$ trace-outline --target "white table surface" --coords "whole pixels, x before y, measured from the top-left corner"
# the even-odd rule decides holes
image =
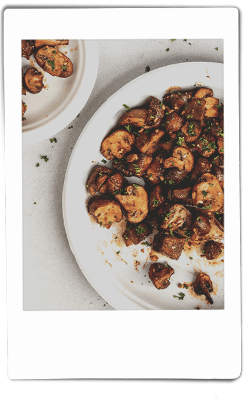
[[[223,63],[223,40],[210,40],[178,39],[174,41],[170,39],[153,40],[99,40],[99,70],[94,88],[88,101],[78,117],[56,135],[51,131],[51,138],[56,137],[58,143],[51,143],[49,139],[23,148],[23,276],[24,287],[23,306],[24,310],[114,310],[111,306],[93,289],[82,273],[70,249],[65,231],[62,214],[62,192],[65,174],[72,150],[83,128],[98,108],[114,93],[124,85],[133,79],[145,73],[145,67],[149,66],[151,70],[164,66],[176,63],[198,61],[218,62]],[[47,163],[39,158],[44,154],[50,159]],[[36,162],[41,165],[36,168]]]

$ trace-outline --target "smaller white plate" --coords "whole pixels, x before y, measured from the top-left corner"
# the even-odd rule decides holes
[[[98,45],[97,41],[92,40],[69,40],[69,45],[58,48],[73,62],[73,74],[67,78],[61,78],[52,76],[41,69],[36,63],[32,55],[30,61],[22,57],[22,67],[25,72],[29,67],[33,66],[44,73],[44,87],[40,93],[36,94],[28,93],[22,96],[22,100],[27,104],[27,110],[24,116],[27,119],[22,123],[23,146],[30,145],[49,138],[57,133],[68,125],[79,113],[85,105],[93,89],[97,77],[99,56]]]

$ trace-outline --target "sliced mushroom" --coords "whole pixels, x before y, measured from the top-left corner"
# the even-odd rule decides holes
[[[72,75],[73,71],[73,65],[70,59],[64,54],[57,49],[50,46],[46,46],[39,49],[35,55],[35,57],[37,64],[52,76],[56,76],[62,78],[66,78]]]
[[[94,218],[95,218],[99,225],[108,229],[109,229],[114,222],[120,222],[122,218],[122,211],[120,206],[119,203],[114,200],[105,199],[98,197],[96,199],[92,198],[93,199],[90,203],[89,208],[88,206],[89,212]]]
[[[171,277],[174,273],[174,269],[168,265],[164,265],[159,263],[155,263],[151,265],[149,269],[149,277],[153,283],[154,285],[158,290],[167,288],[170,284],[170,279]]]
[[[208,275],[204,273],[199,273],[196,278],[195,282],[193,284],[193,288],[194,290],[197,295],[205,295],[206,298],[208,302],[212,305],[213,303],[213,301],[209,293],[213,291],[213,285],[209,275]]]
[[[204,173],[200,178],[197,184],[193,187],[192,196],[193,201],[193,205],[198,206],[202,206],[201,208],[204,210],[208,210],[208,212],[214,212],[218,211],[222,209],[224,204],[224,196],[223,191],[217,178],[213,175],[209,173]]]
[[[190,186],[187,187],[179,188],[172,189],[174,188],[169,188],[167,192],[167,197],[170,202],[176,202],[182,204],[192,204],[192,197],[191,195],[192,191],[192,187]]]
[[[37,68],[32,67],[27,70],[24,76],[24,79],[25,85],[28,91],[34,94],[36,94],[40,92],[43,88],[44,87],[43,80],[43,74],[36,69]]]
[[[35,48],[40,48],[46,46],[52,46],[52,47],[60,45],[67,45],[69,44],[69,40],[50,39],[49,39],[45,40],[35,40],[35,44],[34,42]]]
[[[142,221],[146,217],[148,213],[148,196],[146,190],[142,186],[136,185],[130,185],[125,188],[125,195],[120,194],[116,194],[115,197],[118,200],[125,210],[129,221],[133,223],[138,223]]]
[[[108,176],[112,174],[112,170],[106,167],[98,166],[91,171],[91,175],[89,177],[86,184],[86,187],[88,191],[91,195],[95,195],[99,190],[100,186],[100,180],[97,186],[97,181],[99,177],[104,176]]]
[[[197,239],[195,238],[206,236],[211,230],[211,225],[208,217],[204,215],[200,214],[195,219],[193,226],[193,232],[191,238],[192,239]]]
[[[119,159],[123,158],[125,154],[131,151],[133,143],[134,145],[135,138],[133,134],[124,129],[120,129],[114,132],[104,139],[101,145],[101,152],[103,156],[109,160],[113,160],[115,158]]]
[[[194,163],[194,157],[192,153],[188,148],[182,147],[176,147],[173,152],[172,157],[168,158],[169,159],[164,160],[163,164],[164,168],[171,168],[176,167],[181,170],[185,170],[185,171],[189,172],[192,170]]]
[[[147,111],[146,109],[134,108],[136,109],[132,109],[124,113],[120,119],[119,124],[124,126],[125,125],[133,125],[139,127],[143,126],[145,123],[147,116]]]
[[[163,193],[162,187],[159,185],[158,185],[154,187],[150,194],[149,199],[149,210],[152,211],[158,208],[162,205],[164,204],[165,200]]]

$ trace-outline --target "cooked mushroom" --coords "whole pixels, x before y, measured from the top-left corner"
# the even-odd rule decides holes
[[[190,121],[194,120],[199,122],[202,123],[204,118],[204,114],[206,101],[201,99],[200,100],[195,98],[191,100],[190,100],[181,113],[181,115],[185,117],[188,121]]]
[[[197,184],[193,187],[192,196],[193,201],[193,205],[198,206],[202,206],[201,208],[210,212],[215,212],[220,210],[223,208],[224,200],[224,195],[222,189],[218,180],[215,176],[209,173],[204,173],[200,178]]]
[[[184,124],[185,122],[184,118],[181,117],[177,112],[169,110],[164,114],[167,115],[164,127],[167,132],[169,132],[169,134],[178,132]]]
[[[72,75],[73,71],[73,65],[70,59],[64,54],[57,49],[50,46],[46,46],[39,49],[35,55],[35,57],[37,64],[52,76],[56,76],[62,78],[66,78]]]
[[[165,105],[160,100],[153,96],[152,95],[149,99],[149,106],[147,114],[147,117],[145,121],[145,128],[150,128],[155,129],[159,127],[164,116]]]
[[[113,160],[115,158],[119,159],[123,158],[125,154],[131,151],[133,143],[134,145],[135,138],[133,134],[124,129],[119,129],[112,133],[104,139],[101,145],[101,152],[103,156],[109,160]]]
[[[146,154],[142,154],[140,155],[139,155],[137,160],[134,162],[132,162],[133,168],[134,168],[134,172],[133,175],[139,177],[141,177],[145,172],[149,166],[152,162],[153,161],[153,157]],[[130,158],[131,160],[131,157]]]
[[[187,92],[181,92],[177,91],[179,92],[174,92],[170,94],[168,93],[165,95],[163,100],[166,105],[172,109],[176,111],[180,110],[183,106],[185,106],[192,96],[192,92],[191,91]]]
[[[182,126],[181,131],[184,136],[185,142],[190,143],[194,142],[200,135],[202,130],[201,126],[198,122],[194,121],[188,121]]]
[[[191,214],[189,210],[184,206],[180,204],[175,204],[171,206],[167,205],[167,206],[164,213],[163,211],[164,216],[163,220],[161,223],[160,228],[166,231],[171,233],[179,228],[181,228],[186,221],[190,220]]]
[[[222,255],[222,244],[213,240],[210,240],[205,243],[204,252],[204,256],[209,260],[211,260],[216,259]]]
[[[154,210],[158,208],[162,205],[164,204],[165,200],[163,194],[162,186],[158,185],[154,187],[150,194],[149,199],[149,209],[150,211]]]
[[[107,179],[107,185],[108,191],[114,195],[121,192],[123,188],[126,183],[126,180],[121,173],[118,172],[114,174]]]
[[[194,98],[199,99],[204,99],[205,97],[209,97],[213,96],[213,91],[212,89],[203,87],[203,88],[198,89],[194,96]]]
[[[108,177],[108,176],[112,174],[112,170],[106,167],[98,166],[91,171],[91,174],[88,179],[86,185],[87,190],[88,190],[91,195],[95,195],[99,190],[100,186],[100,180],[98,186],[97,183],[97,179],[103,175]]]
[[[114,222],[120,222],[122,218],[122,211],[120,206],[119,203],[114,200],[105,199],[98,197],[94,198],[93,198],[88,207],[89,211],[90,214],[95,218],[99,225],[108,229],[109,229]]]
[[[224,155],[224,141],[223,137],[220,137],[217,141],[217,146],[218,152],[220,155]]]
[[[186,170],[179,170],[179,169],[174,167],[167,170],[167,174],[166,172],[164,183],[165,183],[172,186],[176,186],[182,184],[184,179],[187,177],[188,173]]]
[[[195,181],[196,182],[200,176],[204,173],[210,173],[212,169],[212,165],[209,160],[205,157],[199,157],[192,171],[190,176],[190,180],[193,182]]]
[[[125,210],[129,221],[133,223],[138,223],[142,221],[146,217],[148,213],[148,196],[146,190],[142,186],[136,185],[130,185],[125,188],[125,194],[116,194],[115,197],[118,200]]]
[[[194,157],[192,153],[188,148],[182,147],[176,147],[173,152],[172,157],[166,159],[163,163],[164,168],[169,168],[176,167],[181,170],[185,170],[185,171],[189,172],[192,170],[194,163]]]
[[[40,92],[43,88],[44,87],[43,80],[43,74],[36,69],[37,68],[32,67],[27,70],[24,76],[24,79],[25,85],[28,91],[34,94],[36,94]]]
[[[195,282],[193,284],[193,288],[194,290],[197,295],[205,295],[206,298],[208,302],[212,305],[213,303],[213,301],[209,293],[213,291],[213,285],[209,275],[208,275],[204,273],[199,273],[196,278]]]
[[[196,140],[195,145],[196,143],[196,148],[200,154],[204,157],[210,157],[215,152],[217,147],[216,145],[216,141],[214,135],[207,133],[208,134],[204,134]]]
[[[158,158],[155,158],[152,162],[147,169],[145,174],[145,178],[147,179],[150,184],[156,184],[160,183],[161,179],[161,177],[164,181],[163,174],[163,168],[161,163]]]
[[[35,40],[35,44],[34,42],[35,48],[40,48],[46,46],[52,46],[52,47],[60,45],[67,45],[69,44],[69,40],[64,40],[52,39],[49,39],[45,40]]]
[[[160,231],[157,235],[155,235],[153,242],[153,249],[161,254],[165,255],[172,259],[178,260],[181,255],[185,242],[185,238],[180,238],[173,235],[173,236],[167,233]]]
[[[210,118],[214,118],[218,117],[219,113],[219,109],[218,111],[219,105],[219,99],[212,97],[209,97],[205,98],[205,110],[204,114],[205,116]]]
[[[125,125],[133,125],[139,127],[143,126],[145,123],[147,116],[147,111],[146,109],[134,108],[124,113],[120,119],[119,124],[124,126]]]
[[[135,143],[136,147],[140,150],[140,152],[144,153],[148,155],[153,155],[151,154],[155,153],[158,148],[158,145],[161,139],[166,133],[165,131],[158,129],[156,129],[156,130],[150,133],[147,132],[147,130],[140,133],[139,137],[137,138]]]
[[[193,226],[193,233],[191,237],[191,239],[195,239],[198,237],[202,237],[208,234],[211,230],[211,225],[208,217],[204,215],[200,214],[195,219]]]
[[[30,57],[34,52],[35,50],[34,44],[34,40],[22,40],[22,57],[25,57],[28,61]]]
[[[170,202],[176,202],[182,204],[192,204],[192,197],[191,195],[192,191],[192,187],[190,186],[187,187],[179,188],[172,189],[174,188],[169,188],[167,192],[167,197]]]
[[[171,277],[174,273],[174,269],[168,265],[164,265],[159,263],[155,263],[151,265],[149,269],[149,277],[153,283],[154,285],[158,290],[167,288],[170,284],[170,279]]]
[[[127,226],[125,231],[123,235],[124,240],[127,247],[134,244],[135,245],[139,244],[142,240],[146,239],[152,232],[152,227],[148,224],[144,222],[142,222],[138,224],[127,224]]]
[[[24,74],[22,69],[22,95],[26,95],[26,91],[27,92],[25,87],[24,78]]]

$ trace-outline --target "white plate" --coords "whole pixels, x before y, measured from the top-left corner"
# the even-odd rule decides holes
[[[30,66],[34,66],[44,74],[44,81],[45,87],[40,93],[36,94],[27,93],[26,95],[22,96],[22,100],[27,104],[27,110],[24,116],[27,119],[23,122],[22,129],[23,145],[29,145],[47,139],[56,134],[70,123],[79,113],[85,105],[93,89],[97,76],[99,55],[97,42],[89,40],[69,40],[69,45],[59,47],[60,51],[67,55],[73,63],[73,74],[67,78],[60,78],[51,75],[42,70],[34,60],[34,56],[31,56],[31,60],[27,60],[22,56],[22,67],[24,71]]]
[[[140,105],[148,96],[153,95],[162,99],[166,89],[176,86],[186,89],[192,89],[195,83],[213,88],[214,96],[223,101],[223,64],[196,62],[171,65],[155,70],[137,78],[123,87],[107,100],[94,115],[85,127],[76,144],[71,156],[66,174],[63,193],[63,214],[65,227],[71,249],[83,273],[95,290],[112,306],[117,309],[193,309],[198,306],[205,309],[220,309],[224,307],[223,284],[223,261],[209,262],[201,258],[193,252],[189,254],[182,254],[179,260],[171,260],[164,257],[158,261],[168,262],[175,270],[175,274],[171,278],[171,284],[166,290],[157,290],[149,281],[148,270],[151,263],[149,257],[149,249],[142,245],[126,247],[121,238],[123,231],[120,225],[112,226],[110,230],[100,228],[97,224],[92,223],[86,209],[86,201],[88,197],[85,188],[86,180],[90,170],[94,166],[93,161],[100,162],[103,158],[99,150],[102,139],[116,124],[119,117],[125,111],[123,104],[133,107]],[[216,293],[211,295],[215,303],[211,306],[203,298],[204,296],[194,297],[189,289],[178,289],[178,283],[193,282],[198,270],[208,273],[212,280]],[[173,296],[181,292],[185,293],[185,300],[179,300]],[[136,260],[142,261],[136,271],[134,264]],[[144,254],[140,251],[144,247]]]

